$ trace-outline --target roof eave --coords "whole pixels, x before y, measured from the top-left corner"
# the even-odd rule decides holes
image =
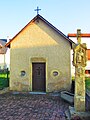
[[[28,25],[33,23],[36,19],[40,18],[42,20],[52,28],[57,32],[63,37],[67,40],[72,44],[72,43],[75,44],[72,40],[71,40],[64,34],[54,26],[45,19],[40,15],[39,14],[33,18],[28,24],[15,35],[5,46],[10,48],[10,46],[11,42],[15,39],[14,38],[18,36],[18,34],[22,32]]]

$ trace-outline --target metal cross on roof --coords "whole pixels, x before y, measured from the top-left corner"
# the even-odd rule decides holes
[[[38,5],[36,10],[35,8],[35,11],[37,11],[37,15],[40,13],[38,12],[42,9],[39,9]]]

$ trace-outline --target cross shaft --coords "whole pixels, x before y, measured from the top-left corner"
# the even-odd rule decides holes
[[[77,37],[77,41],[79,45],[81,42],[81,37],[90,37],[90,33],[81,33],[81,29],[77,29],[77,34],[75,33],[70,33],[69,32],[68,37]]]

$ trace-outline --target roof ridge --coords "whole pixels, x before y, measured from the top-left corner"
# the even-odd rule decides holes
[[[11,40],[4,46],[9,46],[13,39],[17,36],[18,36],[18,34],[24,30],[27,26],[33,22],[38,18],[40,18],[42,20],[52,28],[57,32],[71,43],[74,43],[75,44],[72,40],[67,37],[69,36],[67,36],[53,25],[49,22],[43,17],[39,14],[35,16],[29,23],[24,26],[26,27],[23,27]]]

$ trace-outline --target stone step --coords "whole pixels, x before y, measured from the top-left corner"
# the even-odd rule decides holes
[[[71,104],[74,104],[74,94],[71,93],[67,91],[63,91],[62,90],[61,95],[60,97]]]

